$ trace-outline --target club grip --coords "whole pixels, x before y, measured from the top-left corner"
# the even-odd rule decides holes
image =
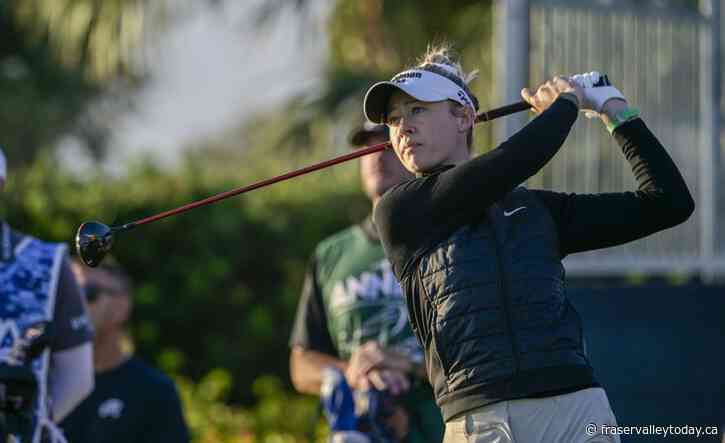
[[[476,118],[476,123],[481,122],[489,121],[497,118],[515,113],[527,110],[531,108],[531,104],[525,101],[521,101],[516,103],[511,104],[479,113]]]

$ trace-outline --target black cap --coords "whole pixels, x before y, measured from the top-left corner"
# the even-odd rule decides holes
[[[367,146],[368,140],[371,136],[382,135],[387,139],[389,136],[389,129],[386,125],[380,124],[376,124],[366,121],[366,122],[352,130],[349,135],[348,140],[351,145],[356,148]]]

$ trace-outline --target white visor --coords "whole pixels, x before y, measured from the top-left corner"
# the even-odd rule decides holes
[[[449,78],[431,71],[420,69],[412,69],[397,74],[389,81],[375,83],[367,92],[364,101],[364,114],[369,121],[379,124],[383,124],[387,109],[389,99],[395,90],[400,90],[422,102],[434,102],[446,100],[452,100],[464,106],[468,106],[475,112],[474,102],[466,91]]]

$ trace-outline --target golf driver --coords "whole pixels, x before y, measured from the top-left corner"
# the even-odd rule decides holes
[[[76,235],[76,249],[81,259],[87,266],[94,267],[101,263],[104,257],[111,249],[114,239],[114,234],[132,229],[136,227],[184,212],[269,185],[366,155],[386,149],[392,146],[388,141],[356,150],[352,152],[271,178],[260,181],[247,186],[228,191],[169,210],[135,221],[118,226],[109,226],[97,221],[91,221],[81,224]],[[526,102],[519,102],[479,113],[476,117],[476,123],[487,121],[507,115],[529,109],[531,105]]]

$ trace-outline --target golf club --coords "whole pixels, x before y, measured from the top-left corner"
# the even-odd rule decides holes
[[[269,185],[331,166],[356,158],[386,149],[392,146],[389,141],[359,149],[349,153],[277,176],[254,183],[250,185],[228,191],[141,219],[118,226],[109,226],[97,221],[91,221],[81,224],[76,235],[76,249],[81,259],[87,266],[94,267],[101,263],[104,257],[110,250],[113,244],[114,234],[132,229],[136,227],[184,212]],[[519,102],[479,113],[476,117],[475,123],[483,122],[529,109],[531,105],[526,102]]]

